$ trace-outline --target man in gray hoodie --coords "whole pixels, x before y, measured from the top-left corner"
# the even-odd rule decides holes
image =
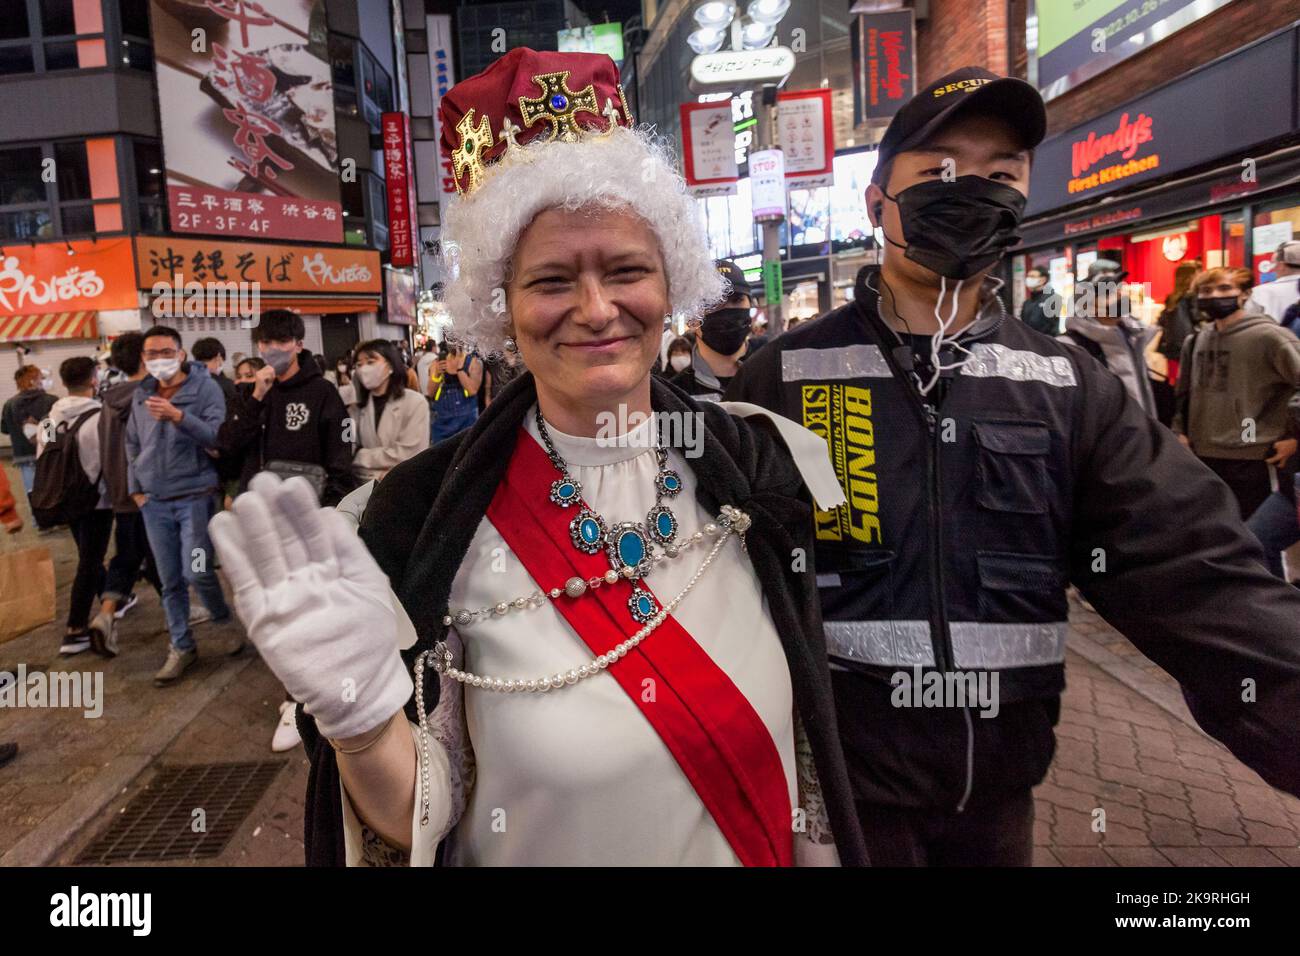
[[[1145,349],[1158,330],[1144,325],[1130,314],[1127,296],[1120,295],[1120,285],[1127,275],[1114,260],[1098,259],[1090,264],[1086,280],[1075,285],[1073,314],[1067,319],[1066,330],[1059,338],[1086,351],[1117,376],[1150,417],[1156,417],[1156,408],[1145,357]]]
[[[1300,339],[1265,314],[1247,310],[1253,283],[1251,270],[1243,268],[1215,268],[1199,274],[1192,287],[1201,317],[1209,321],[1184,344],[1177,390],[1178,406],[1172,429],[1235,493],[1243,519],[1249,518],[1276,486],[1276,470],[1296,451],[1297,441],[1289,437],[1287,404],[1300,386]]]
[[[125,434],[136,390],[147,374],[142,361],[143,335],[138,332],[125,332],[112,341],[110,357],[112,367],[127,377],[103,393],[103,409],[98,421],[102,472],[115,519],[114,554],[109,563],[99,612],[89,624],[91,647],[100,656],[112,657],[117,654],[116,621],[137,601],[132,590],[141,573],[161,596],[162,587],[149,544],[142,515],[128,489],[128,469],[125,445]]]
[[[222,391],[201,363],[187,362],[179,333],[170,327],[156,326],[144,332],[142,356],[148,373],[133,393],[124,439],[128,465],[128,490],[142,514],[149,542],[163,585],[163,604],[171,641],[167,659],[153,679],[158,687],[174,683],[197,659],[197,648],[189,623],[189,587],[192,583],[215,624],[232,617],[213,566],[213,554],[207,530],[219,481],[214,461],[207,451],[216,447],[218,429],[225,419],[226,407]]]

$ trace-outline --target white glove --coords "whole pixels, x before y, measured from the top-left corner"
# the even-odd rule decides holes
[[[264,471],[253,478],[249,491],[236,498],[233,509],[214,516],[209,531],[234,590],[235,609],[260,653],[289,692],[316,719],[322,734],[335,739],[354,737],[379,726],[407,703],[413,686],[398,651],[396,615],[388,600],[389,582],[343,514],[318,506],[311,485],[301,476],[284,481]]]

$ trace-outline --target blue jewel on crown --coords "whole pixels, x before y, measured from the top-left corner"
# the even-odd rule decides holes
[[[668,507],[660,505],[653,508],[647,513],[646,524],[651,538],[658,543],[666,545],[674,539],[678,530],[678,523],[674,514]]]
[[[673,497],[679,494],[682,488],[682,481],[678,473],[673,470],[665,468],[655,475],[655,484],[662,496]]]
[[[658,611],[658,606],[653,596],[646,590],[638,586],[634,586],[632,593],[627,603],[632,616],[637,623],[642,624],[648,623]]]
[[[550,104],[553,110],[558,112],[564,110],[568,104],[567,98],[563,94],[557,93],[551,97]]]
[[[550,501],[562,507],[567,508],[581,502],[582,487],[580,483],[574,479],[567,477],[562,477],[552,483],[550,490]]]
[[[628,576],[635,579],[646,576],[651,570],[654,553],[652,544],[644,526],[635,522],[621,522],[614,524],[605,534],[605,549],[612,568],[622,574],[624,568],[633,568],[632,573]]]
[[[598,554],[604,546],[607,530],[603,520],[600,516],[583,506],[580,512],[570,523],[569,529],[573,545],[580,551],[587,554]]]

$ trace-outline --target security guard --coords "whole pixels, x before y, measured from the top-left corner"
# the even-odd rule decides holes
[[[726,281],[728,288],[727,298],[706,314],[696,327],[696,340],[690,365],[669,380],[697,400],[719,401],[740,365],[751,330],[752,299],[748,282],[739,266],[729,260],[718,260],[716,268]]]
[[[883,138],[867,204],[872,224],[883,230],[884,263],[859,275],[853,302],[774,341],[743,366],[726,397],[770,407],[823,436],[849,502],[835,511],[816,513],[816,567],[844,743],[871,859],[877,865],[1030,864],[1034,787],[1053,759],[1068,628],[1067,584],[1073,582],[1105,618],[1180,682],[1197,721],[1273,785],[1300,794],[1300,594],[1269,575],[1223,484],[1142,409],[1117,378],[1084,352],[1008,320],[990,271],[1017,240],[1034,148],[1045,135],[1042,98],[1029,84],[967,66],[924,89],[898,112]]]

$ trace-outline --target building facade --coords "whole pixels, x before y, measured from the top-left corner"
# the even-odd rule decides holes
[[[204,5],[172,0],[15,0],[0,28],[0,401],[13,393],[13,371],[22,360],[55,372],[63,358],[99,352],[114,335],[159,321],[157,284],[257,283],[262,308],[283,305],[304,315],[308,348],[332,358],[363,337],[405,338],[413,317],[385,307],[388,240],[380,118],[404,102],[398,43],[403,10],[395,0],[267,0],[268,18],[254,16],[236,0]],[[228,355],[251,352],[250,320],[222,304],[189,296],[189,307],[163,316],[187,341],[210,335],[224,341]]]

